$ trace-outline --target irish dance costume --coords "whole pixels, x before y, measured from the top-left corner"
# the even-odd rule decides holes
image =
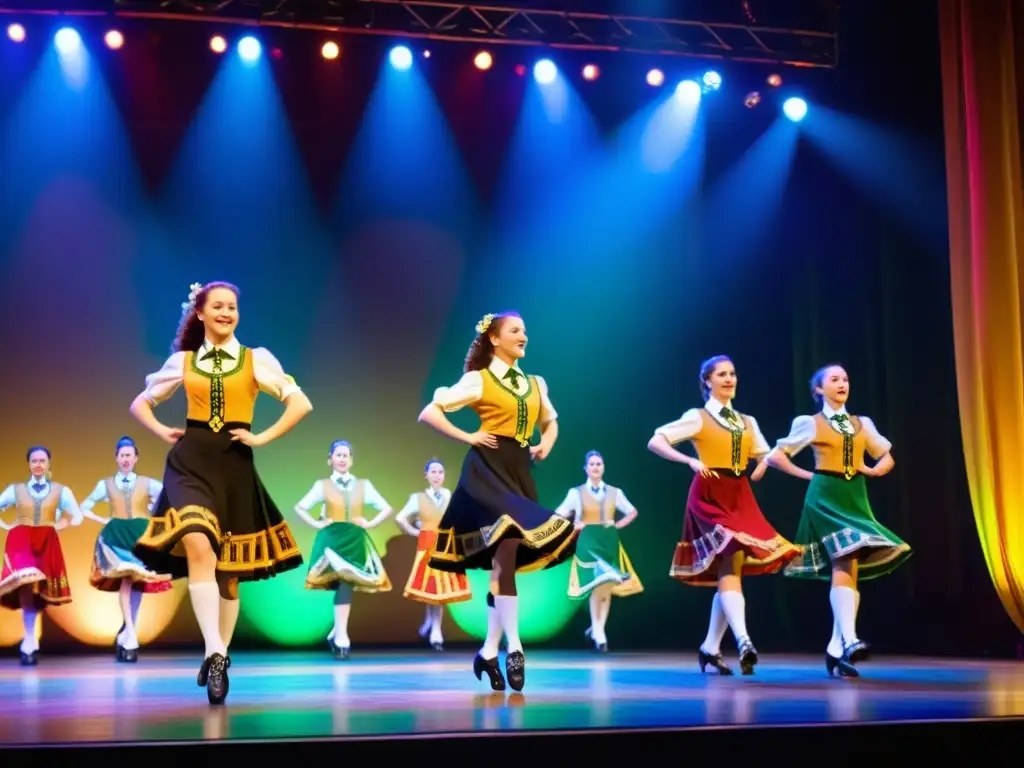
[[[380,524],[387,517],[390,507],[369,480],[356,478],[347,472],[344,476],[334,471],[331,477],[316,481],[297,507],[305,513],[318,504],[322,505],[320,519],[324,524],[314,541],[305,585],[306,589],[335,591],[335,624],[328,638],[328,645],[339,659],[348,658],[351,643],[348,634],[348,623],[352,591],[370,593],[389,592],[392,586],[377,549],[366,530]],[[365,507],[373,508],[378,514],[368,522],[364,516]]]
[[[784,572],[786,576],[830,581],[834,561],[851,555],[858,560],[858,580],[874,579],[891,573],[911,556],[911,547],[875,518],[868,498],[865,476],[857,471],[866,452],[877,460],[890,452],[892,444],[879,433],[871,418],[848,415],[845,406],[836,411],[826,403],[819,414],[796,417],[787,437],[778,441],[777,447],[791,458],[810,445],[814,453],[815,469],[806,493],[801,518],[795,539],[804,549],[801,557],[788,564]],[[833,587],[830,596],[834,617],[833,637],[827,650],[826,664],[830,673],[838,666],[844,675],[856,676],[852,663],[867,657],[867,646],[856,637],[855,623],[860,593],[849,587]]]
[[[682,537],[676,547],[670,571],[671,577],[695,586],[715,586],[719,583],[716,565],[721,559],[743,552],[742,576],[777,573],[801,553],[799,549],[780,535],[766,520],[757,503],[745,472],[750,460],[768,455],[769,447],[754,418],[742,414],[714,399],[709,399],[703,408],[687,410],[680,419],[655,430],[673,444],[687,440],[693,443],[699,461],[718,476],[695,475],[689,489]],[[720,644],[727,622],[737,641],[743,674],[751,674],[758,657],[747,632],[745,621],[745,599],[741,592],[720,590],[713,600],[709,633],[698,654],[702,670],[709,663],[724,674],[731,674],[721,657]]]
[[[62,515],[70,515],[70,524],[78,526],[82,521],[82,514],[70,489],[46,478],[32,476],[28,482],[8,486],[0,495],[0,511],[15,506],[15,524],[8,528],[0,586],[0,605],[11,610],[21,610],[23,614],[24,635],[20,648],[21,665],[34,667],[38,662],[38,645],[35,634],[37,616],[46,606],[70,603],[72,598],[63,554],[56,527]]]
[[[469,371],[453,386],[436,389],[432,403],[449,414],[468,406],[478,413],[481,421],[480,430],[497,437],[497,448],[471,446],[464,460],[458,484],[439,525],[429,565],[436,570],[462,574],[468,569],[492,570],[492,561],[502,540],[510,537],[519,540],[516,563],[517,573],[550,568],[573,556],[576,530],[569,520],[540,505],[531,471],[530,439],[538,423],[543,425],[558,418],[547,394],[547,384],[539,377],[526,375],[495,356],[486,370]],[[495,690],[505,688],[497,668],[497,646],[503,631],[507,640],[506,668],[513,688],[520,689],[525,678],[525,661],[518,635],[518,596],[488,594],[489,614],[488,640],[473,664],[478,677],[486,671]]]
[[[438,526],[451,498],[451,492],[444,488],[428,489],[411,495],[407,503],[398,516],[398,520],[418,522],[417,551],[403,594],[405,598],[424,603],[427,607],[427,619],[420,631],[421,638],[429,633],[429,643],[437,650],[443,650],[443,637],[441,629],[443,605],[465,601],[471,599],[471,591],[465,574],[440,571],[430,567],[430,555],[436,542]]]
[[[183,579],[189,573],[182,538],[189,533],[205,534],[218,558],[217,576],[244,581],[266,579],[302,565],[302,556],[288,526],[257,474],[252,447],[232,439],[231,429],[251,427],[257,395],[262,391],[282,401],[300,390],[268,350],[246,348],[233,338],[218,349],[207,340],[198,351],[175,352],[158,372],[149,375],[144,395],[154,407],[168,399],[183,383],[187,401],[187,420],[184,435],[172,446],[167,456],[162,489],[146,529],[132,551],[149,571]],[[221,638],[226,648],[238,614],[238,601],[223,599],[215,581],[189,584],[190,597],[204,638]],[[213,673],[225,681],[230,660],[225,653],[214,652],[207,655],[196,681],[203,687]]]
[[[606,627],[612,596],[623,597],[642,593],[643,587],[621,543],[619,531],[615,524],[616,510],[628,515],[634,508],[621,490],[601,482],[596,488],[589,482],[570,490],[557,512],[567,517],[572,516],[575,525],[581,528],[571,566],[567,596],[574,599],[590,598],[591,627],[586,631],[599,652],[607,651]]]
[[[97,520],[104,526],[99,534],[95,545],[90,577],[90,584],[100,591],[119,592],[124,623],[115,640],[116,656],[119,661],[136,662],[138,657],[137,619],[143,593],[159,593],[171,589],[171,576],[150,571],[132,551],[147,528],[150,510],[158,498],[163,487],[159,481],[132,473],[125,474],[118,472],[113,476],[100,480],[81,506],[83,514]],[[103,518],[92,512],[95,505],[106,502],[109,506],[110,518]]]

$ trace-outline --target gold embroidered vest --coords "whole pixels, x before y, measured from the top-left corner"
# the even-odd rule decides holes
[[[25,482],[15,485],[16,511],[16,525],[23,525],[37,527],[52,526],[56,524],[59,504],[63,488],[60,484],[50,482],[50,492],[42,499],[37,501],[30,493]]]
[[[238,360],[224,360],[224,373],[218,374],[207,373],[197,368],[196,352],[186,352],[184,363],[184,383],[187,399],[187,420],[207,422],[214,431],[218,431],[231,422],[252,424],[256,400],[259,390],[255,375],[251,350],[243,346],[240,350]]]
[[[129,493],[118,487],[113,476],[104,480],[106,488],[111,519],[129,519],[148,516],[149,504],[149,478],[137,475],[134,487]]]
[[[586,483],[578,487],[581,501],[581,522],[588,525],[593,524],[604,524],[615,521],[617,489],[609,485],[605,485],[605,493],[603,501],[598,499],[590,489],[590,484]]]
[[[355,478],[350,491],[346,495],[331,478],[326,478],[321,481],[323,490],[325,519],[335,522],[354,522],[363,518],[365,480]]]
[[[753,434],[749,418],[740,414],[745,428],[741,431],[732,431],[717,421],[706,409],[702,408],[699,412],[702,419],[702,427],[699,433],[691,438],[700,461],[710,469],[727,469],[738,475],[742,474],[749,462],[753,441]]]
[[[442,501],[439,505],[425,492],[421,492],[417,495],[418,507],[418,514],[421,531],[436,531],[442,518],[447,505],[444,497],[442,494]]]
[[[866,436],[863,431],[861,420],[856,416],[849,416],[849,421],[854,430],[853,435],[846,435],[838,431],[821,412],[815,415],[816,435],[811,445],[815,459],[815,468],[822,471],[839,473],[851,479],[856,473],[856,468],[863,456],[866,448]]]
[[[483,383],[482,398],[471,406],[481,418],[481,430],[494,435],[516,439],[521,445],[526,446],[533,434],[541,409],[541,397],[535,377],[526,376],[529,385],[525,393],[521,396],[514,393],[504,385],[490,369],[480,371]]]

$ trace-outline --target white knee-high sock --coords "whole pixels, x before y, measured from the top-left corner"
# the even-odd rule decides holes
[[[434,606],[429,606],[430,614],[430,627],[429,640],[431,644],[436,644],[443,643],[443,635],[441,629],[442,614],[443,606],[438,605]]]
[[[132,596],[134,592],[132,582],[128,579],[122,579],[119,591],[119,601],[123,618],[124,628],[117,638],[118,644],[128,650],[137,650],[139,645],[135,620],[132,609]]]
[[[433,620],[432,606],[428,605],[425,608],[424,620],[417,633],[422,637],[426,637],[432,628]]]
[[[591,638],[595,644],[599,644],[607,642],[602,626],[601,617],[602,602],[598,590],[591,591],[589,599],[589,608],[591,620]]]
[[[20,646],[21,653],[31,654],[39,649],[39,645],[36,636],[36,623],[38,615],[38,610],[33,607],[27,608],[22,607],[22,612],[24,631],[23,639]]]
[[[737,643],[748,636],[745,620],[745,598],[741,592],[731,591],[719,592],[719,597],[723,611]]]
[[[221,597],[220,602],[219,625],[219,631],[225,647],[229,647],[231,643],[239,615],[240,609],[240,599],[227,600]]]
[[[495,595],[495,606],[506,640],[507,653],[522,652],[523,648],[519,637],[518,626],[518,596]]]
[[[843,645],[849,645],[857,640],[856,629],[857,592],[849,587],[833,587],[830,592],[830,602],[833,612],[835,622],[839,629]]]
[[[219,627],[220,601],[220,593],[216,581],[189,583],[190,600],[205,644],[205,658],[216,653],[227,655],[227,649],[221,637]]]
[[[486,660],[490,660],[496,658],[498,654],[501,639],[503,634],[502,625],[496,606],[489,604],[487,610],[488,621],[487,632],[484,643],[479,652],[481,657]],[[496,600],[492,594],[491,598]]]
[[[828,644],[826,651],[829,655],[838,658],[842,656],[843,652],[843,641],[842,632],[834,611],[833,612],[833,627],[832,636]],[[861,596],[860,590],[855,590],[854,617],[855,622],[859,611]]]
[[[712,656],[719,654],[721,642],[728,627],[728,623],[721,602],[720,594],[717,590],[713,598],[707,636],[701,646],[701,650]]]
[[[342,648],[350,648],[351,642],[348,633],[348,627],[351,605],[351,603],[334,604],[334,622],[333,637],[335,645]]]

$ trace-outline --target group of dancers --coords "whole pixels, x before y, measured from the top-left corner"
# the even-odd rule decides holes
[[[313,409],[306,395],[266,348],[246,348],[237,341],[239,288],[225,282],[192,285],[170,356],[131,404],[131,414],[169,445],[162,483],[134,473],[139,451],[130,437],[117,444],[118,473],[100,482],[79,509],[70,490],[49,480],[50,453],[41,446],[28,450],[31,478],[0,493],[0,509],[15,506],[16,522],[9,529],[0,584],[0,605],[24,612],[23,665],[38,661],[35,625],[39,610],[71,600],[57,532],[88,517],[104,525],[95,547],[90,584],[119,594],[125,623],[115,642],[120,661],[137,660],[137,619],[142,594],[169,589],[173,580],[185,578],[205,649],[197,680],[212,704],[223,704],[229,692],[230,646],[239,611],[238,582],[268,579],[304,564],[292,532],[255,470],[254,450],[286,434]],[[891,446],[869,418],[848,414],[849,378],[840,365],[825,366],[810,379],[817,412],[795,418],[789,435],[770,448],[754,418],[733,409],[737,375],[731,359],[718,355],[702,363],[698,377],[704,405],[656,429],[647,447],[669,461],[689,465],[694,474],[669,575],[690,585],[715,586],[708,635],[697,652],[700,669],[731,675],[720,648],[727,627],[734,632],[742,674],[752,674],[759,657],[746,627],[742,576],[775,573],[829,581],[834,628],[824,656],[829,675],[857,676],[856,663],[868,657],[868,646],[857,637],[858,581],[889,573],[910,556],[910,547],[875,519],[866,492],[866,479],[892,470]],[[554,510],[540,505],[531,467],[549,455],[558,437],[558,417],[543,377],[524,374],[519,364],[528,346],[525,325],[518,313],[487,314],[477,325],[461,377],[453,386],[438,388],[418,420],[468,448],[454,493],[443,488],[444,466],[434,459],[423,468],[428,488],[413,495],[394,519],[404,531],[417,537],[417,553],[403,594],[428,606],[420,634],[440,650],[442,606],[472,598],[465,571],[489,570],[487,634],[471,668],[495,690],[525,686],[526,660],[519,636],[516,573],[547,569],[571,559],[568,595],[591,602],[589,636],[598,652],[607,650],[606,626],[612,597],[636,594],[644,590],[618,535],[638,514],[621,489],[604,484],[604,461],[597,451],[585,456],[586,479]],[[369,532],[393,513],[370,481],[352,476],[353,451],[346,441],[336,441],[329,450],[330,476],[318,481],[295,507],[296,516],[318,529],[307,570],[306,588],[334,591],[335,622],[327,643],[339,659],[349,656],[348,617],[353,591],[380,592],[393,588]],[[783,537],[765,519],[750,488],[770,466],[810,481],[794,543]],[[153,410],[183,385],[187,402],[186,427],[182,429],[160,423]],[[256,434],[251,431],[255,402],[261,390],[285,404],[276,423]],[[445,415],[467,407],[479,414],[480,427],[472,433],[456,427]],[[809,445],[815,454],[814,472],[796,466],[791,458]],[[673,447],[686,440],[694,445],[696,458]],[[109,504],[109,519],[91,511],[100,501]],[[507,647],[503,674],[497,661],[502,637]]]

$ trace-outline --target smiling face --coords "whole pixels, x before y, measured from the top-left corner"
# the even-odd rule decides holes
[[[428,483],[435,491],[442,487],[445,479],[445,471],[443,465],[439,462],[432,462],[427,469],[425,476]]]
[[[501,319],[496,332],[489,334],[489,338],[494,348],[495,355],[506,362],[519,360],[525,356],[525,349],[528,341],[523,320],[516,316],[510,315]]]
[[[734,366],[731,361],[724,361],[716,364],[710,375],[705,379],[705,383],[709,390],[709,396],[723,403],[727,403],[734,399],[737,383],[737,378]]]
[[[207,293],[203,306],[197,309],[197,315],[204,326],[207,337],[217,345],[222,344],[233,336],[239,320],[238,303],[236,294],[228,288],[218,287],[212,289]]]
[[[588,478],[595,487],[600,483],[603,477],[605,469],[603,458],[598,455],[593,455],[588,458],[585,466],[585,470]]]
[[[116,455],[116,459],[119,469],[123,475],[128,475],[133,472],[138,460],[138,456],[137,449],[132,446],[123,446],[118,451]]]
[[[34,450],[29,457],[29,466],[31,474],[35,479],[40,479],[44,478],[50,468],[50,459],[46,452],[42,450]]]
[[[823,372],[820,385],[814,390],[827,401],[836,406],[841,406],[847,402],[849,395],[849,378],[847,372],[840,366],[831,366]]]
[[[328,463],[332,470],[340,474],[344,474],[350,471],[353,461],[350,447],[342,445],[335,448],[330,457]]]

